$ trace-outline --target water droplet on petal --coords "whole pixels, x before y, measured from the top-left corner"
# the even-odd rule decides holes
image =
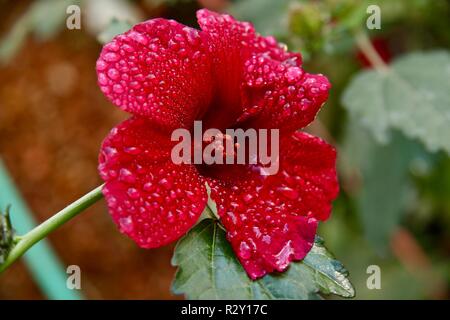
[[[114,62],[119,60],[120,56],[116,53],[112,52],[109,52],[103,55],[103,59],[108,62]]]
[[[248,244],[244,241],[243,240],[240,244],[239,249],[239,254],[238,252],[239,257],[240,257],[245,260],[249,259],[251,256],[251,250]]]
[[[118,207],[117,206],[117,199],[114,197],[112,196],[108,198],[107,202],[109,206],[109,207],[114,208]]]
[[[141,153],[141,150],[139,148],[135,147],[125,147],[124,150],[126,153],[133,155],[137,155]]]
[[[124,92],[124,91],[123,87],[119,84],[115,84],[113,87],[113,91],[116,93],[120,94]]]
[[[107,71],[107,73],[108,77],[112,79],[112,80],[116,80],[118,79],[120,75],[117,69],[112,68]]]
[[[145,183],[143,187],[144,191],[148,192],[152,191],[153,187],[153,184],[150,182],[146,182],[148,183]]]
[[[292,200],[296,200],[299,196],[299,192],[289,187],[284,186],[282,187],[278,187],[277,190],[278,191],[287,198]]]
[[[230,218],[233,224],[236,224],[237,223],[237,219],[233,212],[227,212],[227,214]]]
[[[104,60],[100,59],[98,59],[96,63],[96,67],[98,71],[102,71],[106,69],[108,65]]]
[[[253,196],[250,194],[246,194],[243,196],[243,200],[247,203],[249,203],[253,200]]]
[[[118,150],[112,147],[105,147],[103,150],[103,154],[107,160],[111,160],[115,158],[118,154]]]
[[[106,73],[99,73],[98,76],[98,81],[100,85],[104,86],[108,84],[109,82],[109,81],[106,75],[104,74]]]
[[[160,180],[159,183],[162,186],[167,189],[170,189],[172,185],[170,181],[168,179],[164,178]]]
[[[128,34],[128,35],[130,38],[141,44],[145,46],[148,44],[148,41],[146,37],[142,34],[138,32],[133,31]]]
[[[134,183],[136,180],[136,179],[133,173],[129,170],[125,168],[121,168],[119,174],[119,180],[123,181],[130,184]]]
[[[174,214],[173,213],[169,211],[167,215],[167,218],[169,223],[173,223],[175,220]]]
[[[270,244],[271,242],[271,237],[269,235],[265,235],[262,237],[262,241],[267,244]]]
[[[134,188],[129,188],[127,192],[127,194],[128,194],[130,198],[135,199],[139,198],[140,196],[140,194],[138,190]]]
[[[126,216],[128,217],[120,218],[119,220],[120,230],[126,233],[130,233],[133,231],[134,227],[132,219],[130,216]]]
[[[297,81],[301,78],[302,74],[302,70],[298,67],[290,67],[286,72],[285,76],[289,83],[293,83]]]

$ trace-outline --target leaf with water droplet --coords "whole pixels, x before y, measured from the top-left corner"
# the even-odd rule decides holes
[[[322,240],[317,238],[313,247],[307,256],[303,261],[291,263],[287,271],[280,273],[273,273],[255,281],[250,279],[239,262],[226,238],[225,232],[215,220],[205,219],[196,226],[183,238],[178,243],[171,263],[178,268],[172,287],[174,294],[183,294],[190,299],[321,299],[320,294],[334,294],[344,297],[354,297],[354,290],[348,278],[348,273],[340,262],[334,259],[324,246]]]
[[[9,213],[9,205],[6,209],[4,214],[0,211],[0,266],[5,261],[8,255],[14,244],[14,231],[11,224]]]
[[[353,119],[369,129],[378,142],[385,143],[389,141],[391,129],[396,129],[402,132],[407,137],[420,140],[430,151],[444,150],[450,154],[450,100],[450,53],[446,51],[435,51],[424,53],[412,53],[398,58],[390,67],[389,71],[383,73],[375,71],[362,71],[355,76],[343,95],[343,104],[350,113]]]

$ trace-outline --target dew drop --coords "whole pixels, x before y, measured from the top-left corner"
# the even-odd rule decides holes
[[[169,211],[167,215],[167,218],[169,223],[173,223],[175,220],[174,214],[170,211]]]
[[[285,75],[288,82],[293,83],[299,80],[302,74],[302,72],[300,68],[298,67],[290,67],[287,71]]]
[[[251,250],[248,244],[244,241],[243,240],[240,244],[239,248],[239,252],[238,254],[242,259],[246,260],[250,258],[251,256]]]
[[[125,152],[132,155],[137,155],[141,153],[141,150],[139,148],[135,147],[125,147],[124,149],[124,153]]]
[[[126,233],[130,233],[132,232],[134,228],[132,218],[129,216],[122,218],[119,219],[119,224],[122,231]]]
[[[107,73],[108,77],[112,79],[113,80],[117,80],[119,78],[120,74],[117,69],[112,68],[110,69],[109,69]]]
[[[271,237],[269,235],[265,235],[262,237],[262,241],[267,244],[270,244],[271,242]]]
[[[117,149],[116,149],[112,147],[105,147],[103,150],[103,155],[105,156],[106,160],[111,160],[115,158],[118,154]]]
[[[246,194],[243,196],[243,200],[247,203],[249,203],[253,200],[253,196],[250,194]]]
[[[124,182],[132,184],[133,183],[137,180],[136,179],[132,172],[129,170],[125,168],[121,168],[119,174],[119,180],[124,181]]]
[[[104,60],[100,59],[98,59],[96,63],[96,67],[98,71],[102,71],[106,69],[108,65]]]
[[[120,56],[116,53],[112,52],[109,52],[104,55],[103,54],[103,59],[108,62],[114,62],[119,60]]]
[[[111,178],[116,178],[117,176],[117,171],[113,169],[110,169],[108,173]]]
[[[261,236],[261,232],[259,228],[255,226],[253,228],[253,232],[254,232],[256,237],[259,238]]]
[[[162,178],[159,182],[160,185],[167,189],[170,189],[172,185],[170,181],[168,179],[164,178]]]
[[[233,212],[227,212],[227,214],[230,218],[233,224],[236,224],[237,223],[237,219]]]
[[[146,182],[148,183],[145,183],[143,187],[144,191],[148,192],[152,191],[153,187],[153,184],[150,182]]]
[[[99,73],[98,76],[98,81],[100,85],[105,86],[108,84],[108,79],[106,75],[104,74],[106,73]]]
[[[136,199],[140,197],[140,193],[137,189],[133,188],[129,188],[127,192],[128,196],[132,199]]]
[[[196,198],[195,194],[191,191],[186,191],[186,195],[189,199],[193,201],[197,199]]]
[[[112,196],[110,197],[109,197],[107,202],[109,206],[109,207],[114,208],[116,208],[118,203],[116,198]]]
[[[132,46],[125,44],[123,44],[121,48],[125,51],[129,53],[130,53],[134,52],[134,48]]]
[[[139,43],[145,46],[148,44],[148,41],[146,37],[140,33],[134,31],[129,33],[129,37]]]
[[[115,84],[113,87],[113,91],[118,94],[120,94],[124,92],[124,91],[123,87],[119,84]]]
[[[295,190],[289,187],[284,186],[282,187],[278,187],[277,190],[278,191],[284,196],[289,199],[294,200],[296,200],[297,199],[299,195],[298,191]]]

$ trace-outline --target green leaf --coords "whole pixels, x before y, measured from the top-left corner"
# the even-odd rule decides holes
[[[33,2],[26,11],[15,23],[7,34],[0,39],[0,63],[8,63],[14,55],[20,49],[28,35],[33,34],[38,40],[48,40],[54,37],[65,27],[65,21],[67,16],[66,9],[69,5],[79,5],[81,0],[62,0],[58,1],[50,0],[39,0]]]
[[[117,35],[123,33],[128,30],[132,28],[132,24],[127,21],[113,19],[110,23],[106,29],[97,36],[97,40],[102,44],[104,44],[110,41]]]
[[[367,239],[370,243],[380,254],[384,254],[387,250],[391,236],[407,211],[413,192],[410,176],[410,168],[413,163],[428,161],[426,154],[421,145],[405,138],[402,134],[396,131],[392,132],[390,142],[385,145],[378,144],[371,136],[367,130],[356,123],[351,121],[346,133],[340,156],[340,170],[346,177],[353,177],[355,169],[360,175],[361,185],[355,194],[357,209]]]
[[[290,0],[279,0],[275,1],[271,0],[240,0],[232,4],[229,9],[230,13],[234,15],[238,19],[242,21],[249,21],[253,23],[258,32],[264,35],[283,35],[287,32],[288,22],[289,5],[294,1]]]
[[[343,105],[349,110],[350,114],[371,132],[378,142],[387,143],[390,138],[390,129],[396,129],[402,132],[407,137],[420,140],[431,151],[444,150],[450,154],[450,90],[450,53],[445,51],[436,51],[425,53],[412,53],[397,59],[391,66],[388,72],[382,73],[375,71],[362,71],[354,77],[343,95]]]
[[[183,238],[178,243],[171,263],[178,268],[172,287],[174,294],[185,294],[188,299],[321,299],[319,293],[327,294],[331,293],[345,297],[354,297],[354,290],[348,278],[348,273],[339,261],[334,259],[324,246],[322,241],[317,237],[315,244],[310,252],[303,261],[292,263],[287,272],[270,274],[256,281],[250,279],[239,262],[226,238],[225,232],[216,220],[205,219],[196,226]]]
[[[58,34],[62,30],[66,27],[65,21],[69,15],[66,12],[67,7],[71,5],[81,5],[81,0],[62,0],[58,1],[50,0],[38,0],[33,3],[28,12],[29,26],[29,31],[33,33],[39,40],[47,40],[52,38]]]
[[[10,251],[14,244],[14,232],[12,228],[9,213],[9,206],[5,209],[5,214],[0,213],[0,265],[4,263]]]

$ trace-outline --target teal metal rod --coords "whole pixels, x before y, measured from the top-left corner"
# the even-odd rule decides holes
[[[25,262],[34,279],[45,296],[50,299],[65,300],[77,300],[83,298],[81,292],[77,290],[71,290],[66,287],[67,274],[64,267],[52,249],[47,240],[42,240],[34,245],[24,256]],[[0,208],[5,208],[9,203],[11,206],[11,219],[14,228],[19,235],[25,234],[36,226],[32,213],[21,196],[7,170],[0,158]],[[4,273],[0,276],[6,276]]]

